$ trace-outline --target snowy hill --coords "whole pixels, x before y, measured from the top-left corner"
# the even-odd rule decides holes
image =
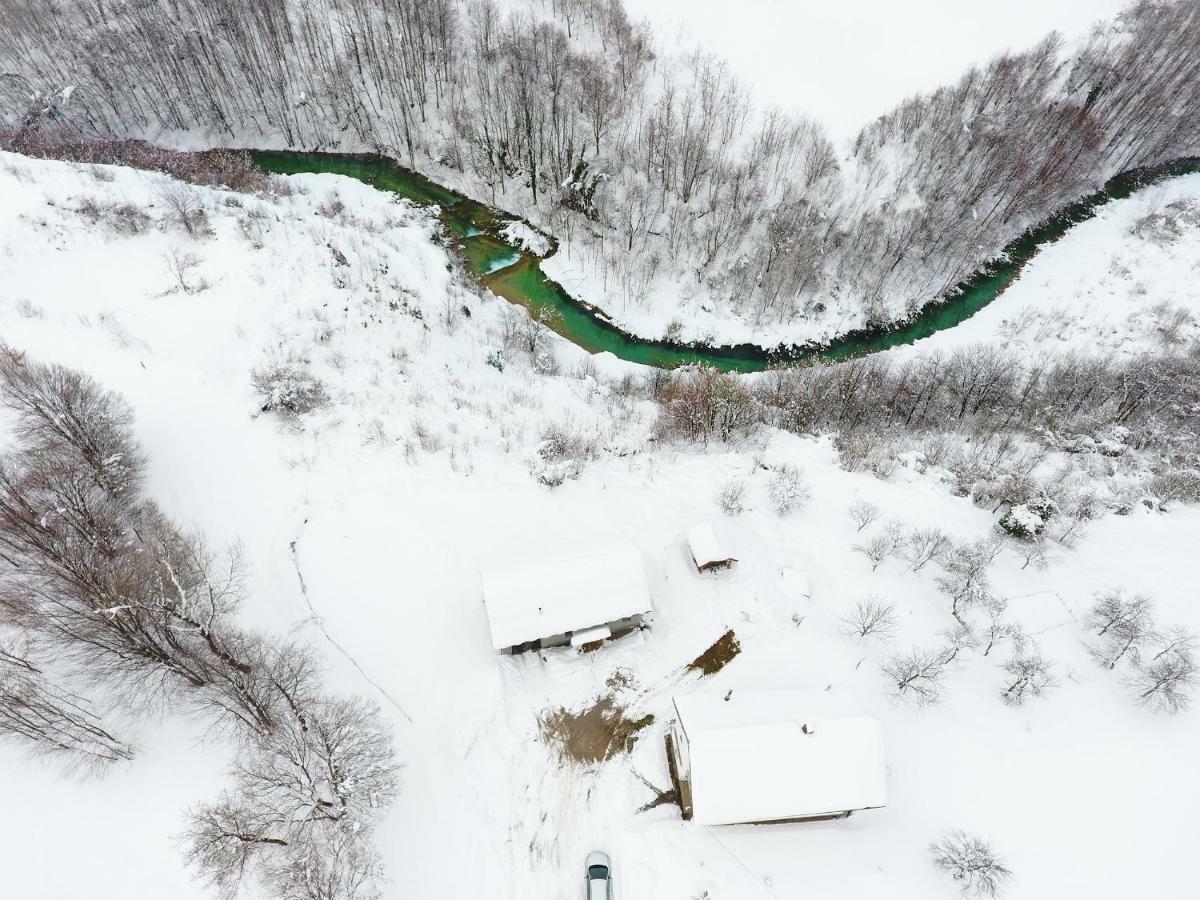
[[[1158,625],[1200,631],[1200,611],[1187,567],[1200,537],[1200,510],[1184,506],[1097,516],[1082,538],[1052,544],[1043,567],[1006,545],[989,570],[993,593],[1008,602],[995,648],[964,644],[942,666],[939,704],[912,703],[883,672],[898,653],[938,645],[955,623],[938,580],[949,575],[947,556],[923,566],[911,553],[913,529],[938,529],[956,544],[993,537],[1001,514],[955,493],[945,472],[907,453],[876,473],[842,466],[835,443],[761,427],[748,438],[700,447],[660,439],[648,373],[547,338],[532,357],[513,338],[513,313],[460,276],[431,215],[340,176],[288,176],[258,195],[180,186],[161,175],[0,155],[0,337],[33,358],[81,369],[129,400],[151,475],[148,490],[175,519],[220,544],[240,540],[253,567],[244,617],[258,628],[319,643],[336,686],[377,700],[393,726],[403,770],[401,794],[378,834],[392,897],[518,897],[577,897],[586,852],[608,850],[623,900],[765,898],[953,898],[958,886],[930,863],[928,845],[953,828],[984,835],[1015,873],[1006,898],[1182,896],[1190,884],[1191,810],[1179,800],[1199,794],[1197,711],[1164,716],[1136,703],[1132,666],[1099,667],[1087,650],[1096,635],[1083,624],[1097,594],[1121,588],[1151,596]],[[218,792],[230,751],[172,714],[141,724],[140,757],[99,780],[80,783],[0,745],[0,772],[8,813],[0,827],[13,897],[141,900],[216,896],[188,876],[177,843],[187,809]],[[671,803],[640,811],[670,786],[663,740],[677,691],[832,687],[852,695],[885,729],[889,806],[837,822],[708,828],[682,820]],[[477,567],[482,559],[625,536],[640,549],[656,611],[653,626],[587,654],[567,649],[503,657],[491,650]],[[1179,284],[1200,262],[1195,230],[1162,247],[1127,231],[1147,213],[1200,192],[1194,178],[1091,223],[1095,241],[1065,242],[1023,276],[1012,297],[1035,316],[1078,279],[1071,268],[1094,246],[1124,261],[1111,304],[1091,303],[1102,286],[1079,283],[1067,313],[1080,341],[1095,309],[1120,330],[1126,282],[1145,286],[1139,309],[1188,301]],[[681,536],[691,524],[720,517],[740,552],[736,568],[701,577],[691,564]],[[1005,702],[1015,625],[1049,664],[1056,687],[1019,705]],[[564,735],[592,710],[635,738],[582,762]],[[893,607],[889,635],[851,636],[855,605],[872,596]],[[742,652],[709,677],[687,666],[730,629]],[[777,511],[778,472],[800,469],[810,497],[785,515]],[[740,515],[722,512],[715,497],[731,480],[743,487]],[[975,340],[995,337],[991,309],[970,323]],[[893,543],[874,561],[868,551],[874,540]],[[192,210],[193,237],[176,211]]]

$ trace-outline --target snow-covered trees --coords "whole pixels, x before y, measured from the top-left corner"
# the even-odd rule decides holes
[[[20,739],[37,752],[62,758],[67,765],[103,765],[132,758],[133,749],[105,728],[101,719],[92,709],[88,700],[52,682],[31,655],[28,639],[0,639],[0,736]]]
[[[1161,633],[1155,626],[1152,601],[1144,595],[1129,596],[1122,591],[1110,591],[1099,596],[1083,624],[1095,633],[1088,648],[1095,661],[1111,671],[1122,663],[1133,672],[1126,679],[1134,700],[1155,711],[1175,714],[1187,708],[1198,682],[1195,654],[1199,640],[1194,633],[1176,626]]]
[[[283,898],[295,896],[325,900],[364,900],[376,896],[381,870],[377,854],[369,840],[374,819],[393,800],[397,787],[393,748],[376,709],[355,698],[330,697],[321,693],[316,663],[304,648],[284,647],[271,655],[272,677],[286,702],[273,728],[265,732],[243,732],[232,787],[216,802],[192,810],[186,839],[189,860],[203,878],[231,895],[248,875],[257,875]]]
[[[1001,697],[1005,703],[1012,705],[1021,705],[1027,697],[1039,697],[1056,685],[1057,680],[1053,673],[1051,664],[1043,658],[1040,652],[1034,649],[1018,649],[1005,664],[1006,682],[1001,692]]]
[[[1126,658],[1136,664],[1140,658],[1141,648],[1153,635],[1152,604],[1149,598],[1142,595],[1128,597],[1122,592],[1118,591],[1099,596],[1085,621],[1086,626],[1095,630],[1098,641],[1092,646],[1090,651],[1097,662],[1109,669],[1114,669],[1121,660]]]
[[[968,72],[956,84],[908,101],[864,128],[854,141],[845,168],[819,126],[805,117],[755,111],[723,62],[700,53],[664,54],[616,0],[583,0],[502,11],[490,2],[345,0],[329,7],[275,1],[217,9],[202,0],[138,4],[113,7],[98,0],[61,4],[3,0],[0,37],[2,121],[31,149],[46,128],[112,135],[194,128],[217,134],[258,134],[294,147],[337,146],[346,140],[380,148],[414,166],[445,165],[460,170],[483,190],[555,218],[565,216],[603,268],[620,253],[666,261],[677,277],[694,278],[715,303],[756,323],[795,319],[836,293],[847,298],[851,322],[872,327],[896,322],[955,286],[1028,228],[1099,187],[1116,172],[1162,163],[1198,151],[1195,61],[1200,54],[1196,6],[1184,0],[1138,4],[1072,55],[1056,37]],[[1007,379],[1003,365],[953,372],[966,411]],[[610,250],[592,229],[594,223],[617,228],[620,237]]]
[[[300,896],[339,900],[370,897],[377,880],[369,841],[373,818],[395,793],[395,765],[391,741],[375,709],[361,701],[324,694],[313,653],[300,645],[278,644],[238,626],[234,618],[245,592],[245,565],[238,547],[214,554],[199,537],[177,529],[142,491],[144,461],[133,437],[129,407],[83,374],[58,366],[37,364],[0,345],[0,400],[13,416],[17,448],[0,456],[0,735],[19,735],[36,748],[92,763],[128,759],[133,751],[109,732],[80,693],[97,693],[132,714],[169,707],[188,711],[238,741],[241,748],[232,791],[216,805],[198,810],[190,834],[192,859],[207,878],[227,889],[237,886],[252,859],[264,861],[251,870],[286,897]],[[363,869],[329,880],[323,893],[298,894],[279,879],[344,867],[346,858],[363,862]],[[54,660],[55,671],[81,690],[55,683],[39,660]]]
[[[685,369],[671,377],[661,393],[659,400],[659,427],[667,435],[708,443],[712,439],[727,440],[732,436],[749,430],[759,419],[757,405],[748,387],[736,377],[707,367]]]
[[[963,894],[972,897],[994,898],[1000,896],[1004,887],[1014,876],[985,839],[956,829],[943,835],[941,839],[930,846],[930,852],[935,866],[948,874],[959,883]]]

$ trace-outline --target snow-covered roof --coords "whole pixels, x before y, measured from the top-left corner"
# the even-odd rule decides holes
[[[737,558],[727,538],[709,521],[692,526],[686,533],[686,539],[695,564],[700,567],[714,563],[723,563]]]
[[[481,564],[480,569],[485,604],[494,648],[501,649],[533,640],[585,629],[651,610],[650,594],[641,553],[630,541],[622,539],[519,559],[507,558]]]
[[[782,820],[885,806],[886,782],[881,728],[875,720],[860,714],[855,703],[832,692],[776,691],[745,691],[735,689],[727,702],[723,692],[700,692],[677,697],[674,702],[687,739],[694,820],[708,825]]]

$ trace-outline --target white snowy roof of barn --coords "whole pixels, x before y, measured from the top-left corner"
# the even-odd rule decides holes
[[[529,641],[593,627],[651,610],[650,594],[641,552],[629,540],[620,539],[521,559],[505,558],[481,564],[480,569],[485,604],[494,648],[498,650]]]
[[[885,806],[886,780],[881,727],[876,720],[859,714],[856,704],[831,692],[778,691],[746,691],[735,689],[727,702],[723,692],[698,692],[675,698],[675,704],[689,748],[694,820],[711,825],[781,820]]]
[[[709,521],[692,526],[686,533],[686,539],[693,558],[698,567],[714,563],[721,563],[736,559],[733,549],[727,538]]]

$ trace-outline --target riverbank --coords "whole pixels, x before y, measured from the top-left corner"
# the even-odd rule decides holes
[[[493,292],[543,318],[559,334],[591,353],[609,352],[626,361],[665,369],[699,363],[730,371],[747,372],[776,367],[846,359],[910,344],[961,324],[998,298],[1043,245],[1057,241],[1075,225],[1092,218],[1100,207],[1155,183],[1200,171],[1200,159],[1191,158],[1124,173],[1109,180],[1103,189],[1074,203],[1008,245],[1001,258],[907,320],[887,327],[851,329],[824,343],[782,344],[772,347],[750,344],[693,344],[641,337],[622,328],[602,309],[572,295],[545,271],[558,245],[546,235],[549,259],[522,246],[516,247],[502,233],[516,222],[539,234],[529,223],[475,201],[379,155],[258,151],[251,153],[257,165],[277,175],[304,172],[346,175],[424,206],[438,206],[442,221],[456,240],[456,248],[468,271]]]

